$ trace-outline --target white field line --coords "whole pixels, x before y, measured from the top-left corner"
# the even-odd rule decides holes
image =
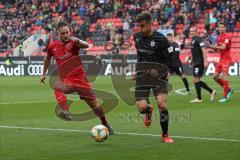
[[[30,104],[43,103],[56,102],[54,101],[24,101],[20,102],[6,102],[0,103],[0,105],[5,105],[18,104]]]
[[[12,126],[0,126],[0,128],[11,129],[17,129],[34,130],[50,131],[61,132],[75,132],[86,133],[90,133],[90,131],[83,130],[65,129],[44,128],[34,128],[30,127]],[[240,142],[240,139],[233,139],[215,138],[198,137],[180,136],[171,136],[172,138],[181,139],[188,139],[208,141],[215,141],[232,142]],[[153,134],[136,133],[132,133],[116,132],[116,135],[123,135],[136,136],[140,136],[157,137],[161,137],[161,135]]]
[[[180,88],[182,89],[178,89],[173,92],[176,94],[171,94],[171,93],[168,95],[186,95],[186,92],[182,92],[187,90],[184,88]],[[190,91],[194,91],[195,90],[193,86],[191,89],[190,87]],[[240,93],[240,91],[237,90],[236,92],[234,89],[234,93]],[[204,94],[210,94],[208,93],[201,93]],[[218,90],[217,93],[220,93],[219,92]],[[221,93],[223,93],[223,91],[220,92]]]

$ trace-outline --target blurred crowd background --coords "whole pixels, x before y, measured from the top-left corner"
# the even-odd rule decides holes
[[[121,44],[125,41],[132,39],[132,34],[137,31],[135,19],[137,15],[143,11],[150,11],[154,20],[153,24],[154,28],[169,27],[174,30],[176,36],[183,38],[188,38],[189,28],[194,25],[199,26],[201,35],[210,39],[212,43],[216,43],[217,35],[217,23],[224,22],[227,26],[228,32],[240,32],[240,0],[170,0],[85,0],[0,0],[0,52],[6,50],[14,48],[19,45],[30,35],[48,34],[49,38],[48,42],[38,40],[39,46],[43,46],[43,51],[45,46],[52,40],[57,38],[55,27],[56,22],[60,19],[64,19],[68,21],[71,26],[73,35],[87,41],[94,46],[102,46],[109,42],[116,44]]]

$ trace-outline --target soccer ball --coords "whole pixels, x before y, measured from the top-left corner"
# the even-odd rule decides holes
[[[109,137],[109,133],[108,128],[103,125],[97,125],[92,128],[91,132],[93,139],[97,142],[103,142]]]

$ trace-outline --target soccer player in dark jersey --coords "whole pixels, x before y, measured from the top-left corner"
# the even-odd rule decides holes
[[[184,73],[183,66],[182,68],[182,63],[179,57],[179,54],[180,50],[179,46],[175,41],[174,43],[174,38],[172,33],[168,33],[167,36],[169,42],[170,42],[172,53],[171,51],[172,55],[171,54],[172,58],[172,61],[169,69],[169,73],[172,74],[175,72],[182,80],[185,86],[187,93],[188,94],[190,94],[190,91],[188,81]]]
[[[75,37],[70,37],[70,30],[68,25],[65,21],[60,21],[57,26],[57,30],[59,35],[59,40],[53,42],[49,45],[48,49],[47,54],[44,60],[43,74],[40,80],[43,84],[45,82],[47,70],[51,62],[53,56],[56,60],[57,66],[57,70],[59,73],[59,81],[56,81],[53,85],[54,89],[55,97],[61,107],[61,109],[58,114],[63,118],[67,120],[72,120],[72,116],[69,110],[69,107],[67,103],[67,98],[64,94],[70,94],[76,92],[79,96],[82,99],[91,107],[94,112],[100,119],[103,125],[105,125],[108,129],[110,134],[115,134],[112,128],[107,121],[101,105],[97,102],[96,97],[94,93],[88,80],[81,62],[81,57],[80,59],[79,52],[80,48],[88,48],[88,43],[79,39]]]
[[[226,27],[224,23],[220,23],[219,26],[219,30],[220,34],[217,40],[217,45],[209,45],[210,48],[217,50],[220,52],[220,60],[217,65],[216,68],[214,78],[215,81],[224,88],[224,93],[223,98],[219,100],[220,103],[227,102],[230,98],[233,92],[234,91],[230,88],[228,80],[228,72],[231,62],[231,57],[230,53],[231,47],[231,37],[226,31]],[[221,78],[220,76],[221,73]]]
[[[205,82],[201,81],[204,71],[204,68],[207,67],[208,63],[207,62],[207,54],[205,49],[205,45],[201,37],[198,36],[197,30],[195,27],[191,27],[190,30],[190,36],[192,39],[190,46],[192,54],[192,59],[194,82],[197,94],[197,98],[189,102],[196,103],[202,102],[201,92],[201,88],[203,88],[207,90],[210,94],[210,101],[213,101],[215,97],[216,93],[216,91],[209,87]]]
[[[153,30],[152,25],[152,19],[151,14],[147,12],[140,13],[136,18],[140,31],[135,34],[134,35],[135,46],[137,51],[137,64],[136,71],[132,78],[136,80],[135,95],[136,101],[136,105],[140,113],[145,115],[144,121],[146,126],[149,127],[151,123],[153,111],[153,107],[149,103],[148,98],[152,89],[157,102],[160,115],[160,125],[162,129],[162,141],[166,143],[173,143],[173,141],[168,135],[168,128],[169,116],[167,104],[167,81],[168,69],[165,65],[169,65],[170,58],[170,54],[168,53],[168,49],[170,45],[166,37],[160,33]],[[162,68],[167,68],[165,73],[161,75],[160,71],[162,66]]]

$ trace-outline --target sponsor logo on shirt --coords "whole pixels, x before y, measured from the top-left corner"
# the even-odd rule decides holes
[[[173,52],[173,47],[172,46],[168,48],[168,52],[171,53]]]
[[[204,47],[204,42],[201,42],[200,45],[200,47]]]
[[[68,58],[71,57],[71,53],[69,52],[67,52],[63,55],[58,57],[59,60],[63,60]]]
[[[156,41],[152,40],[150,45],[152,46],[150,47],[154,47],[155,46],[155,42]]]
[[[67,43],[66,46],[67,49],[71,49],[72,47],[71,43]]]

